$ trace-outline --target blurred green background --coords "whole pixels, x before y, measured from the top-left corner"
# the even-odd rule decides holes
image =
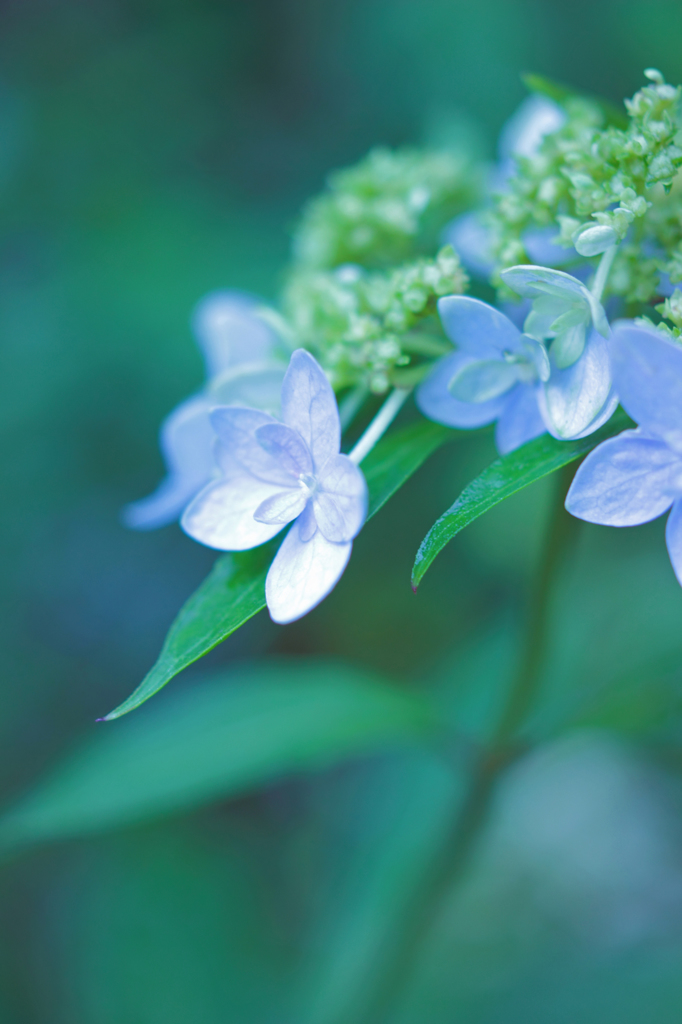
[[[581,0],[563,5],[540,0],[164,0],[8,0],[0,6],[0,420],[2,424],[0,786],[8,804],[85,736],[124,726],[92,724],[132,690],[152,663],[176,610],[205,575],[215,557],[172,527],[146,535],[124,530],[119,508],[152,490],[162,472],[156,434],[161,417],[202,382],[202,366],[187,323],[193,304],[213,287],[234,286],[275,298],[298,210],[331,168],[354,162],[373,144],[419,143],[463,124],[489,157],[499,128],[524,96],[520,72],[538,72],[620,101],[641,86],[643,67],[658,66],[673,84],[682,80],[682,6],[669,0]],[[12,1024],[316,1024],[364,1023],[373,970],[390,952],[408,903],[460,797],[461,778],[438,754],[398,747],[281,781],[233,800],[47,848],[5,865],[0,876],[0,1021]],[[682,837],[679,826],[682,597],[664,553],[661,523],[623,533],[582,527],[556,598],[557,624],[543,698],[530,730],[541,744],[505,781],[462,887],[452,895],[386,1018],[403,1024],[460,1021],[466,1024],[672,1024],[682,1017]],[[413,554],[430,524],[493,456],[491,438],[482,435],[442,449],[361,535],[349,570],[332,596],[303,622],[280,629],[262,614],[138,713],[143,722],[203,688],[206,674],[263,654],[336,657],[435,694],[465,744],[484,737],[501,679],[513,657],[518,606],[537,552],[552,480],[504,504],[452,544],[415,597],[408,586]]]

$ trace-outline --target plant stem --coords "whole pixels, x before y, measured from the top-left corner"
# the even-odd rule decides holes
[[[591,290],[592,294],[597,301],[601,301],[607,279],[611,269],[618,247],[618,245],[613,245],[604,251],[599,263]]]
[[[366,457],[386,431],[397,414],[410,393],[410,389],[395,388],[381,407],[374,418],[349,454],[349,458],[357,465]]]
[[[540,679],[540,672],[547,648],[551,590],[556,573],[578,522],[564,509],[564,500],[575,470],[574,465],[568,464],[559,471],[557,485],[558,502],[556,499],[547,528],[543,553],[529,601],[527,623],[522,652],[516,676],[493,739],[493,748],[499,751],[512,739],[524,722],[537,690]]]
[[[445,900],[466,869],[471,851],[485,822],[492,795],[500,777],[521,751],[517,738],[537,691],[547,646],[550,597],[557,570],[560,565],[575,522],[564,509],[563,504],[574,467],[568,466],[558,473],[557,490],[550,520],[547,526],[541,560],[530,597],[526,630],[519,665],[490,744],[480,752],[473,769],[468,793],[452,824],[424,890],[407,926],[402,945],[382,979],[366,1018],[372,1024],[385,1021]]]

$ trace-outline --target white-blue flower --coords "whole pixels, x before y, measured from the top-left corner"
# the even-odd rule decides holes
[[[446,332],[459,349],[439,362],[417,391],[417,403],[425,416],[452,427],[475,428],[496,421],[496,445],[503,455],[546,431],[561,440],[575,439],[592,433],[610,417],[619,402],[612,385],[607,343],[603,335],[609,330],[602,307],[578,280],[560,271],[531,266],[512,268],[504,274],[509,284],[534,303],[521,332],[507,316],[488,304],[468,296],[447,296],[439,301],[439,313]]]
[[[623,408],[639,426],[604,442],[589,454],[578,470],[567,496],[566,507],[574,516],[594,523],[620,527],[637,525],[654,519],[672,508],[666,527],[666,541],[673,569],[682,585],[682,346],[654,330],[625,321],[616,325],[611,340],[613,375]]]
[[[286,364],[278,355],[279,340],[275,332],[259,314],[260,304],[248,295],[233,291],[218,291],[208,295],[198,304],[192,319],[192,327],[205,360],[207,383],[202,391],[181,403],[163,422],[160,432],[160,445],[168,474],[151,496],[127,505],[122,516],[127,525],[137,529],[154,529],[176,520],[189,502],[205,485],[216,471],[213,449],[214,434],[209,421],[209,410],[217,404],[238,403],[277,412],[279,405],[279,394]]]
[[[231,551],[247,550],[270,540],[289,523],[293,523],[271,566],[266,580],[266,600],[272,620],[288,624],[309,612],[333,589],[348,563],[353,541],[365,521],[367,510],[367,488],[363,474],[347,455],[340,454],[341,429],[335,395],[321,367],[305,349],[294,351],[281,388],[282,422],[259,410],[235,406],[221,406],[211,411],[210,420],[218,439],[216,454],[222,476],[204,488],[183,513],[181,525],[191,537],[211,547]]]

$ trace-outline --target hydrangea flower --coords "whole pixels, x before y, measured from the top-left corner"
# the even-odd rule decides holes
[[[279,340],[275,332],[258,313],[259,303],[248,295],[234,291],[218,291],[208,295],[198,305],[192,318],[192,326],[206,364],[207,383],[201,392],[182,402],[163,422],[160,431],[160,445],[168,473],[158,488],[149,496],[126,506],[123,515],[126,525],[138,529],[154,529],[176,520],[189,502],[208,482],[216,470],[213,452],[214,435],[209,419],[209,411],[214,405],[230,403],[249,405],[275,412],[279,409],[279,394],[286,365],[278,356]]]
[[[217,436],[216,456],[222,475],[202,490],[185,511],[180,524],[191,537],[211,547],[231,551],[247,550],[270,540],[288,524],[292,524],[267,574],[266,599],[271,618],[278,623],[292,622],[309,612],[333,589],[349,561],[353,540],[365,521],[367,509],[367,486],[362,472],[349,457],[340,453],[341,430],[335,395],[327,378],[316,360],[303,348],[293,353],[281,387],[282,421],[260,410],[236,406],[223,406],[213,409],[209,418]]]
[[[624,321],[616,325],[611,341],[614,382],[619,391],[621,404],[638,426],[604,442],[591,452],[579,468],[566,498],[566,507],[571,514],[589,522],[620,527],[638,525],[654,519],[671,509],[666,528],[666,541],[672,565],[678,579],[682,585],[682,346],[655,330]]]
[[[547,430],[562,441],[589,435],[610,417],[619,402],[612,386],[607,344],[601,332],[609,332],[602,307],[578,280],[562,272],[540,267],[517,267],[507,272],[510,284],[534,302],[522,332],[507,316],[480,300],[462,296],[448,296],[439,301],[439,312],[446,332],[459,350],[441,360],[417,391],[417,403],[425,416],[452,427],[474,428],[496,421],[496,445],[503,455]],[[552,338],[548,353],[543,341]]]

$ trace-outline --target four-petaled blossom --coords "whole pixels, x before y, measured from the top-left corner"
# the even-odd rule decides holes
[[[593,523],[622,527],[637,525],[654,519],[672,508],[666,527],[666,541],[673,569],[682,585],[682,347],[656,331],[624,321],[615,327],[611,341],[614,380],[624,409],[639,426],[604,442],[589,454],[578,470],[566,499],[566,509],[575,516]]]
[[[128,526],[138,529],[151,529],[165,525],[177,519],[189,502],[206,484],[216,471],[213,449],[214,435],[209,419],[210,409],[218,404],[236,403],[278,412],[279,394],[286,365],[277,352],[279,340],[273,329],[258,313],[260,304],[248,295],[233,291],[220,291],[209,294],[198,305],[192,319],[192,326],[206,363],[207,383],[201,392],[182,402],[163,422],[160,432],[160,445],[168,473],[155,492],[146,498],[130,504],[124,509],[124,520]]]
[[[270,566],[266,582],[266,600],[273,621],[288,624],[309,612],[333,589],[348,563],[353,541],[363,524],[367,513],[367,489],[364,476],[348,456],[340,454],[341,429],[334,391],[320,366],[305,349],[294,351],[281,388],[282,422],[260,410],[236,406],[221,406],[212,410],[210,420],[217,435],[216,456],[223,475],[203,489],[183,513],[181,525],[191,537],[211,547],[231,551],[247,550],[270,540],[288,524],[293,523]]]
[[[504,272],[508,284],[534,301],[522,333],[511,320],[494,307],[468,296],[447,296],[439,301],[439,313],[446,332],[459,349],[440,361],[418,389],[417,402],[425,416],[453,427],[474,428],[496,421],[496,445],[503,455],[547,430],[558,439],[567,440],[587,436],[609,419],[619,402],[612,386],[606,334],[609,328],[602,308],[578,280],[563,272],[533,267],[517,267]],[[548,352],[544,340],[551,342]]]

